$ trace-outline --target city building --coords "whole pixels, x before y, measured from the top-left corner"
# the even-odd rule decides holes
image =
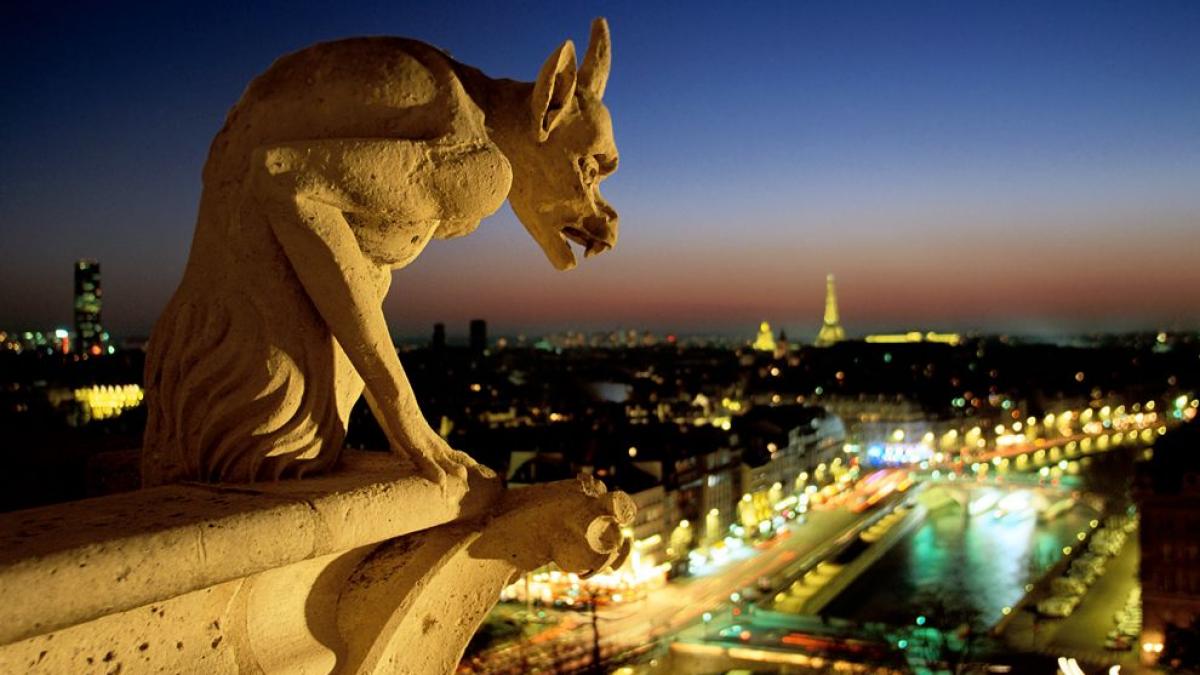
[[[931,420],[931,416],[917,400],[902,394],[860,394],[827,395],[820,398],[820,404],[842,420],[844,424],[847,441],[853,445],[865,447],[874,443],[897,442],[922,438],[926,433],[939,427]]]
[[[486,321],[482,319],[475,319],[470,321],[469,328],[469,345],[471,353],[476,356],[484,354],[487,349],[487,330]]]
[[[631,580],[639,583],[652,580],[665,573],[667,525],[665,518],[666,496],[665,489],[658,477],[635,466],[630,466],[602,477],[609,489],[625,491],[638,508],[633,523],[627,527],[626,534],[632,541],[632,552],[622,568],[616,572],[631,575]]]
[[[776,344],[774,352],[774,358],[777,360],[782,360],[787,359],[791,351],[786,332],[781,330],[776,340]]]
[[[826,347],[845,340],[845,333],[840,323],[835,287],[834,276],[829,274],[826,281],[826,294],[823,324],[814,343],[816,347]]]
[[[785,498],[803,490],[809,480],[824,480],[835,469],[844,468],[841,455],[845,440],[845,430],[840,419],[819,407],[793,404],[777,406],[756,406],[734,420],[735,444],[741,451],[739,483],[741,503],[753,506],[755,525],[760,521],[767,522],[788,505]],[[741,521],[748,526],[745,506],[741,506]]]
[[[777,345],[771,329],[770,325],[767,321],[763,321],[760,325],[758,333],[751,347],[756,351],[769,352],[774,353]]]
[[[744,491],[755,490],[781,480],[794,481],[798,473],[814,471],[823,464],[827,464],[839,455],[845,440],[845,430],[841,420],[821,407],[794,404],[771,406],[756,406],[734,420],[735,443],[742,451],[743,464],[753,468],[754,479],[742,483]]]
[[[82,354],[99,355],[105,352],[107,347],[107,334],[103,330],[101,317],[102,303],[102,295],[99,264],[96,260],[82,259],[75,262],[74,273],[74,325],[76,337],[75,351]]]
[[[29,352],[46,354],[57,353],[66,354],[70,352],[71,344],[69,332],[65,329],[60,328],[52,331],[17,331],[9,332],[0,330],[0,350],[9,351],[17,353]]]
[[[1134,495],[1140,514],[1139,540],[1141,557],[1139,571],[1142,593],[1143,625],[1140,648],[1143,664],[1155,664],[1161,654],[1174,651],[1169,642],[1172,627],[1187,628],[1200,616],[1200,462],[1200,425],[1194,422],[1182,425],[1163,436],[1154,447],[1152,459],[1139,465]]]
[[[926,342],[939,343],[951,345],[957,345],[961,343],[962,339],[958,333],[946,333],[910,331],[905,333],[887,334],[874,334],[866,336],[866,342],[876,344],[908,344]]]
[[[444,350],[446,345],[446,340],[445,325],[439,322],[434,324],[432,340],[432,349],[436,351]]]

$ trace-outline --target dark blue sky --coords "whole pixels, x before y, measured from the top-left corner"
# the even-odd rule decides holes
[[[804,338],[819,325],[824,274],[838,274],[844,320],[852,333],[885,327],[1042,331],[1200,326],[1200,2],[1110,3],[446,3],[109,3],[0,8],[0,79],[5,88],[0,126],[0,327],[50,327],[70,322],[70,262],[79,256],[103,262],[107,322],[116,333],[145,333],[180,277],[191,236],[207,145],[245,85],[277,56],[319,40],[362,34],[398,34],[426,40],[493,75],[529,80],[559,41],[571,36],[582,52],[592,16],[610,18],[615,61],[606,99],[613,113],[623,164],[605,190],[623,217],[619,248],[567,274],[553,272],[506,208],[467,240],[435,243],[413,266],[398,273],[386,312],[399,333],[424,333],[435,319],[464,329],[468,317],[485,316],[502,330],[571,326],[638,326],[685,331],[752,326],[763,317]]]

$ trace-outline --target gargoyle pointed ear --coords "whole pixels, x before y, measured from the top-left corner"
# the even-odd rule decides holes
[[[588,48],[580,68],[579,79],[579,86],[593,93],[598,99],[603,97],[609,75],[611,64],[611,41],[609,29],[605,18],[599,17],[592,22]]]
[[[562,118],[564,113],[570,105],[574,105],[574,97],[576,86],[576,58],[573,42],[567,40],[548,58],[542,67],[534,86],[531,102],[535,132],[539,141],[545,141]]]

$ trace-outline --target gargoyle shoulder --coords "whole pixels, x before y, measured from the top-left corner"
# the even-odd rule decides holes
[[[240,166],[254,148],[299,140],[363,138],[392,138],[410,140],[456,139],[467,141],[486,136],[482,112],[467,95],[452,66],[449,57],[434,47],[405,38],[371,37],[320,43],[282,57],[251,82],[229,114],[211,149],[209,168]]]

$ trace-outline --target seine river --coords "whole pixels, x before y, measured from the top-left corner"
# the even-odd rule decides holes
[[[878,621],[893,624],[910,624],[923,614],[930,623],[950,627],[969,622],[975,630],[987,629],[1001,619],[1003,608],[1013,606],[1023,595],[1024,587],[1060,558],[1063,547],[1076,542],[1075,537],[1097,514],[1081,503],[1048,524],[1040,522],[1032,509],[1015,510],[997,519],[995,509],[965,518],[959,506],[950,506],[934,512],[824,609],[823,614],[866,622]],[[1130,471],[1130,458],[1126,452],[1093,457],[1079,478],[1079,487],[1121,497]],[[1044,504],[1064,495],[1041,490],[1023,490],[1033,502]],[[1005,494],[988,487],[971,489],[971,500],[985,499],[986,492]]]

